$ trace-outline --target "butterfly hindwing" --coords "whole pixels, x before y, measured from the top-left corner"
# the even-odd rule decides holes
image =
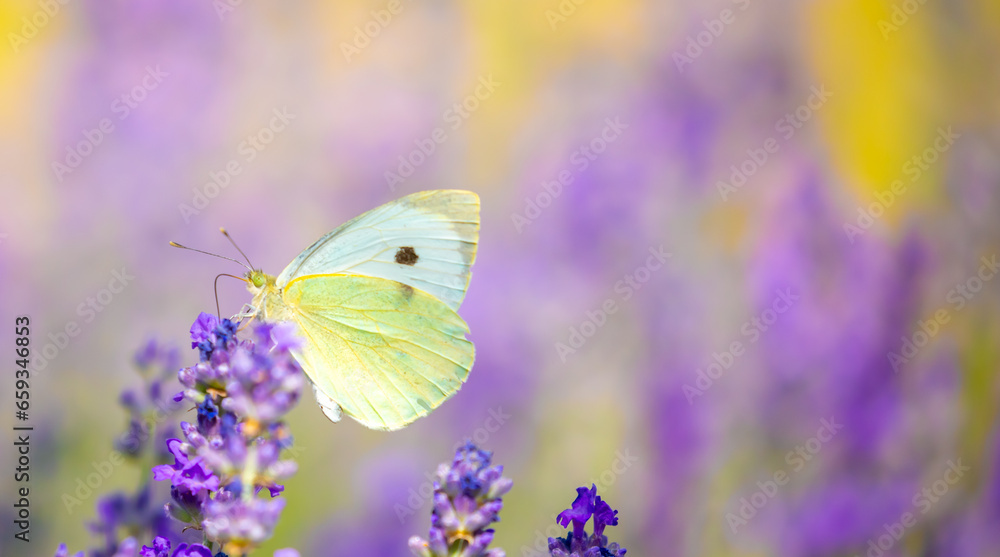
[[[303,276],[292,280],[284,287],[283,298],[307,341],[300,355],[303,367],[318,390],[342,407],[342,411],[369,428],[388,430],[398,429],[427,414],[459,389],[469,373],[474,359],[474,347],[465,337],[469,328],[453,309],[436,297],[401,282],[359,275],[329,274]]]
[[[323,274],[352,274],[386,279],[405,284],[430,294],[456,311],[465,295],[476,253],[479,228],[479,199],[475,193],[458,190],[434,190],[415,193],[376,208],[352,220],[326,235],[302,252],[277,278],[277,285],[281,287],[299,277]]]

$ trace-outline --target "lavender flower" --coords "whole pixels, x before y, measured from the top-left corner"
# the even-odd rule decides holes
[[[443,464],[439,466],[435,487],[432,526],[427,541],[415,536],[409,540],[409,545],[414,554],[423,557],[505,557],[503,549],[486,549],[493,539],[494,531],[486,527],[499,520],[498,514],[502,507],[501,497],[510,490],[513,481],[502,476],[503,466],[490,467],[492,454],[469,443],[458,449],[451,465]]]
[[[206,537],[224,544],[230,552],[241,554],[269,538],[272,534],[285,504],[285,499],[266,500],[258,498],[252,498],[247,501],[234,498],[226,500],[217,497],[206,505],[205,517],[202,523]]]
[[[130,413],[126,432],[115,440],[116,450],[127,457],[131,463],[143,463],[144,467],[161,463],[167,457],[165,452],[155,449],[172,429],[167,423],[180,406],[164,393],[174,390],[168,384],[177,368],[178,356],[176,349],[149,340],[132,358],[144,382],[142,389],[126,389],[120,397],[121,405]],[[135,535],[149,535],[162,536],[174,540],[180,540],[184,537],[180,528],[166,517],[162,510],[168,494],[146,480],[133,493],[113,492],[98,498],[96,506],[97,519],[88,526],[101,540],[99,546],[90,550],[91,557],[134,557],[136,545],[132,538],[120,540],[119,535],[123,530]],[[64,555],[68,553],[64,545],[58,550]],[[80,504],[76,500],[66,504]]]
[[[607,526],[614,526],[618,524],[617,511],[613,509],[597,495],[596,484],[589,489],[583,487],[577,488],[577,496],[570,508],[557,515],[557,522],[563,527],[568,527],[572,522],[572,531],[564,538],[549,538],[549,554],[556,557],[623,557],[626,553],[626,549],[622,548],[616,543],[609,543],[603,532]],[[589,537],[584,529],[591,516],[593,519],[594,533]]]
[[[285,489],[279,482],[295,473],[297,466],[294,461],[281,459],[281,452],[292,444],[281,418],[298,402],[305,383],[304,375],[289,351],[298,345],[293,325],[255,324],[253,340],[237,339],[237,326],[233,322],[202,313],[191,327],[192,348],[198,348],[200,360],[196,365],[180,370],[178,376],[185,389],[175,399],[187,399],[197,406],[196,423],[181,422],[184,439],[169,439],[167,446],[174,459],[174,464],[158,466],[152,470],[156,480],[170,480],[172,501],[166,507],[169,515],[195,529],[203,531],[206,544],[218,543],[229,553],[244,555],[271,536],[284,506],[284,500],[270,501],[256,497],[266,487],[273,498]]]
[[[143,533],[180,539],[180,530],[163,514],[163,506],[167,495],[147,481],[136,493],[113,492],[98,499],[97,506],[97,521],[90,525],[91,531],[103,538],[103,548],[90,551],[92,557],[106,557],[119,554],[126,547],[125,542],[119,542],[119,532],[123,530],[136,533]]]
[[[133,538],[127,538],[121,542],[116,550],[112,553],[105,553],[94,551],[91,554],[92,557],[104,556],[113,557],[135,557],[136,548],[137,544]],[[68,550],[64,543],[59,545],[54,557],[68,557]],[[75,553],[73,557],[84,557],[84,552]]]
[[[200,363],[176,372],[185,390],[170,400],[164,396],[163,377],[149,375],[149,368],[159,361],[171,367],[177,364],[176,353],[148,342],[134,358],[147,380],[146,397],[127,391],[121,401],[133,413],[129,431],[140,442],[165,418],[164,409],[172,410],[187,397],[197,408],[196,424],[180,423],[185,439],[171,438],[159,443],[167,452],[154,454],[151,479],[170,482],[170,502],[155,496],[154,485],[147,482],[135,496],[116,493],[98,500],[99,521],[92,528],[105,537],[105,548],[90,551],[90,557],[140,557],[227,557],[224,552],[213,553],[214,544],[233,555],[246,555],[270,536],[284,506],[284,500],[270,501],[256,497],[265,486],[273,498],[284,489],[276,482],[296,472],[295,462],[281,459],[281,451],[292,444],[281,418],[297,403],[305,380],[290,351],[298,342],[289,326],[258,324],[254,329],[254,340],[238,340],[236,324],[202,313],[191,328],[192,347],[199,350]],[[139,550],[133,537],[119,542],[116,534],[123,529],[154,534],[153,543]],[[171,517],[184,525],[184,531],[203,532],[202,544],[183,539],[179,526]],[[146,443],[131,443],[133,457],[140,458]],[[293,548],[275,552],[277,557],[299,557]],[[55,556],[66,557],[69,550],[61,544]],[[172,457],[172,464],[162,462]]]
[[[146,382],[141,390],[126,389],[120,396],[120,402],[125,409],[129,411],[129,421],[128,430],[115,441],[115,448],[126,456],[137,458],[143,453],[155,428],[159,434],[153,441],[153,447],[162,447],[162,443],[171,428],[165,423],[179,410],[180,405],[167,394],[172,389],[166,385],[173,382],[179,362],[179,357],[176,347],[161,345],[151,338],[133,357],[133,363]],[[164,452],[158,452],[156,457],[166,456]]]
[[[211,550],[206,546],[199,544],[180,543],[175,550],[171,553],[172,542],[165,537],[157,536],[152,543],[152,547],[143,545],[138,551],[138,557],[213,557]],[[136,557],[137,542],[132,538],[128,538],[121,543],[120,548],[110,557]],[[68,557],[68,551],[65,544],[61,544],[55,553],[55,557]],[[72,557],[84,557],[84,552],[79,552]],[[215,557],[227,557],[223,553],[217,553]],[[277,552],[276,556],[281,557]]]
[[[199,544],[192,544],[182,543],[171,553],[171,542],[165,538],[161,537],[154,538],[152,547],[143,546],[139,553],[139,557],[213,557],[211,550],[206,546]]]
[[[61,543],[53,557],[68,557],[69,554],[67,546]],[[84,557],[84,552],[80,551],[73,555],[73,557]]]

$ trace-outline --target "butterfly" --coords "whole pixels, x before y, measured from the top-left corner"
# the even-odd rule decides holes
[[[277,277],[252,268],[244,276],[253,300],[239,316],[270,322],[294,322],[305,344],[293,353],[313,385],[318,404],[332,421],[339,421],[343,413],[371,429],[398,430],[430,412],[459,390],[474,364],[474,344],[465,338],[470,329],[457,312],[465,295],[476,254],[480,221],[478,195],[458,190],[430,190],[407,195],[361,215],[325,235],[303,251]]]

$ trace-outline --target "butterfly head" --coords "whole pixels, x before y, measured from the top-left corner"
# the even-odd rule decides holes
[[[277,287],[275,277],[255,268],[244,274],[248,291],[252,294],[253,298],[250,305],[253,309],[251,316],[272,321],[288,320],[287,312],[283,311],[283,304],[281,300],[281,289]]]
[[[244,276],[248,283],[248,288],[252,293],[256,293],[271,287],[275,287],[275,277],[267,274],[260,270],[250,270]]]
[[[266,284],[266,280],[265,275],[261,270],[251,270],[245,274],[245,276],[252,286],[258,289],[262,288]]]

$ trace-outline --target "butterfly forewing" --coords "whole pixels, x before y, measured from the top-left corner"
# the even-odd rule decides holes
[[[392,280],[423,291],[438,299],[455,311],[463,299],[469,282],[470,268],[475,259],[479,227],[479,200],[475,193],[457,190],[435,190],[412,194],[372,210],[356,218],[323,237],[300,254],[277,278],[277,285],[281,287],[299,277],[323,274],[355,274]]]

